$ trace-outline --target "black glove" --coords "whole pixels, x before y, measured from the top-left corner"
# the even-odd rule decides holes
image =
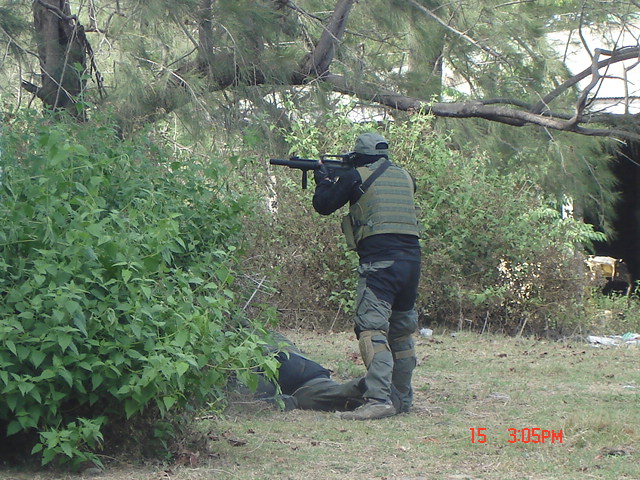
[[[317,184],[324,180],[329,179],[330,179],[330,176],[329,171],[326,165],[325,164],[321,164],[320,168],[314,170],[314,179],[316,183]]]

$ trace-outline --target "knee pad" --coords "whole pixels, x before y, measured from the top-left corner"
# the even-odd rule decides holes
[[[371,364],[376,353],[383,351],[391,351],[384,331],[376,330],[367,330],[360,333],[359,342],[359,347],[362,359],[367,369],[368,369]]]
[[[398,351],[400,350],[393,350],[392,348],[393,354],[394,361],[395,360],[400,360],[408,358],[414,358],[416,357],[415,350],[413,347],[412,348],[404,350]]]

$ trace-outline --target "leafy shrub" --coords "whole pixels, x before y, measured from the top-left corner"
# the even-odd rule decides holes
[[[108,124],[81,125],[54,123],[34,117],[19,118],[5,127],[2,140],[0,214],[0,422],[7,425],[6,435],[37,430],[39,438],[31,452],[41,454],[43,465],[56,459],[76,466],[85,460],[99,461],[93,452],[104,442],[101,426],[156,408],[161,415],[192,403],[222,402],[225,382],[232,373],[247,383],[256,383],[252,371],[257,366],[272,375],[278,365],[273,358],[263,356],[260,325],[253,330],[238,328],[237,295],[233,292],[234,268],[242,217],[248,214],[250,202],[225,187],[223,171],[214,163],[199,165],[194,158],[172,158],[143,134],[132,142],[121,140]]]

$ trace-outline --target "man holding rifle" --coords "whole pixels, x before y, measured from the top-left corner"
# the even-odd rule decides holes
[[[408,172],[389,161],[388,144],[385,138],[375,133],[365,133],[358,137],[349,159],[354,168],[340,170],[333,177],[326,165],[314,170],[316,185],[313,201],[314,210],[323,215],[329,215],[349,203],[349,214],[343,219],[342,226],[349,248],[356,250],[359,256],[359,276],[356,299],[355,328],[361,354],[367,370],[365,378],[364,404],[354,410],[342,413],[342,419],[361,420],[378,419],[409,411],[413,397],[411,380],[416,361],[412,335],[417,328],[417,313],[414,309],[420,273],[420,254],[418,225],[414,200],[415,182]],[[401,402],[397,408],[391,401],[392,386],[400,393]]]

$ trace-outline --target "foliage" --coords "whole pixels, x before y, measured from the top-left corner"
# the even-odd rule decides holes
[[[205,402],[219,406],[224,399],[222,389],[232,373],[247,384],[255,383],[255,367],[273,375],[278,363],[262,354],[262,330],[258,323],[251,329],[238,328],[241,313],[236,306],[240,299],[234,291],[234,259],[238,252],[241,217],[247,214],[250,202],[225,186],[219,162],[201,164],[193,157],[172,156],[142,133],[133,142],[121,141],[109,122],[80,125],[23,115],[6,124],[2,140],[0,211],[0,317],[0,422],[6,425],[6,436],[36,430],[39,436],[32,453],[41,453],[43,465],[55,460],[76,465],[85,460],[98,461],[93,452],[104,443],[101,427],[107,422],[117,422],[155,410],[161,414]]]
[[[494,328],[515,332],[526,326],[536,333],[551,327],[547,323],[550,318],[558,319],[552,310],[562,304],[573,311],[585,281],[580,276],[580,250],[605,237],[590,226],[571,217],[562,219],[559,206],[547,199],[538,185],[517,171],[503,173],[488,167],[489,157],[478,152],[454,150],[442,136],[430,136],[427,142],[415,142],[423,137],[429,122],[415,120],[412,128],[398,136],[401,152],[411,145],[412,157],[426,160],[410,164],[420,186],[420,205],[424,247],[422,299],[425,316],[435,323],[457,324],[459,328],[473,325],[477,328],[490,321]]]
[[[361,110],[372,110],[370,99],[394,89],[398,94],[441,102],[483,99],[517,99],[523,106],[533,104],[570,76],[563,58],[564,48],[552,48],[548,32],[574,31],[588,25],[613,25],[611,32],[598,32],[598,47],[615,48],[610,36],[637,22],[636,9],[632,2],[585,3],[574,1],[522,2],[480,1],[447,3],[435,0],[417,2],[372,0],[353,4],[344,38],[339,39],[329,71],[345,77],[349,88],[330,91],[322,81],[308,81],[302,86],[291,78],[326,28],[337,0],[302,0],[296,3],[243,1],[203,2],[211,8],[196,8],[193,0],[137,2],[95,2],[70,6],[86,29],[108,96],[98,99],[95,82],[86,93],[87,101],[94,101],[97,108],[116,108],[125,131],[168,118],[188,128],[191,138],[207,136],[223,143],[230,136],[243,134],[249,129],[259,130],[268,150],[280,139],[271,125],[288,128],[290,119],[282,109],[282,96],[286,94],[305,118],[337,110],[344,96],[335,94],[371,86],[375,91],[356,100]],[[451,142],[475,144],[482,151],[494,152],[493,165],[503,169],[527,167],[531,173],[545,177],[540,185],[556,196],[568,194],[587,211],[596,208],[610,216],[612,186],[602,162],[591,169],[589,150],[572,154],[577,142],[576,135],[550,135],[548,131],[499,126],[487,121],[464,120],[439,118],[442,131],[452,131]],[[0,96],[8,104],[21,104],[27,96],[17,94],[21,79],[40,84],[38,58],[24,53],[37,51],[36,38],[26,27],[33,21],[30,5],[12,0],[0,0],[0,7],[11,13],[0,21],[0,42],[15,55],[5,56]],[[578,91],[571,89],[549,107],[573,112]],[[404,114],[376,107],[379,116],[396,115],[395,121],[404,121]],[[209,54],[216,60],[210,64],[202,63]],[[589,55],[585,55],[585,69],[589,66]]]
[[[615,218],[616,203],[619,198],[617,180],[611,168],[611,161],[616,155],[615,150],[598,139],[587,137],[578,138],[557,132],[541,131],[527,131],[502,125],[467,121],[462,124],[458,122],[437,123],[435,127],[440,134],[445,135],[453,148],[484,155],[486,168],[507,176],[517,174],[525,181],[531,183],[559,208],[561,203],[573,203],[578,215],[589,213],[590,220],[610,235],[612,234],[611,223]],[[478,138],[484,139],[479,145]]]

